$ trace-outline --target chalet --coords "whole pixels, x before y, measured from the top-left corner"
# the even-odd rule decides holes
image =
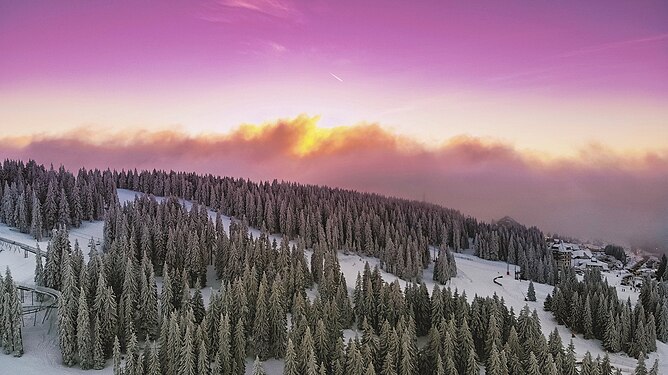
[[[607,263],[599,261],[595,258],[593,258],[588,261],[584,263],[583,264],[586,269],[597,269],[601,271],[609,271],[609,267]]]

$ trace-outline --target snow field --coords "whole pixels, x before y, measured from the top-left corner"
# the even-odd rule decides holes
[[[517,315],[525,304],[536,310],[541,322],[542,332],[547,336],[556,326],[565,345],[571,340],[571,332],[566,326],[558,325],[551,313],[543,310],[543,302],[548,293],[552,293],[553,287],[545,284],[534,283],[537,302],[526,302],[524,298],[529,283],[506,275],[507,266],[505,262],[484,260],[474,256],[468,252],[454,254],[457,264],[457,277],[450,280],[446,286],[461,293],[465,292],[470,302],[474,296],[491,296],[495,293],[505,301],[506,306],[512,307]],[[32,375],[55,374],[111,374],[113,370],[109,363],[104,370],[96,371],[65,367],[61,361],[54,321],[34,327],[26,323],[24,334],[25,355],[20,358],[0,354],[0,374],[19,374]],[[33,285],[35,261],[33,253],[24,258],[24,252],[16,247],[0,245],[0,271],[9,267],[16,282],[28,285]],[[354,289],[357,274],[362,272],[367,261],[372,268],[379,264],[379,259],[350,254],[339,253],[339,262],[350,292]],[[103,222],[84,223],[83,225],[70,231],[70,242],[78,241],[86,258],[89,238],[101,239],[103,235]],[[588,350],[594,358],[598,356],[604,357],[605,353],[599,340],[586,340],[579,335],[572,338],[580,360]],[[660,373],[668,375],[668,345],[657,341],[657,351],[651,354],[646,362],[650,367],[657,357],[660,361]],[[625,373],[632,373],[638,361],[623,354],[610,354],[611,363]],[[638,293],[628,288],[621,292],[621,277],[614,273],[605,274],[611,286],[617,286],[619,298],[631,298],[632,304],[637,301]],[[0,236],[8,238],[35,247],[35,242],[30,235],[20,233],[0,224]],[[220,282],[215,280],[215,272],[210,265],[208,273],[209,286],[201,290],[206,306],[212,293],[220,287]],[[268,374],[281,374],[283,367],[283,360],[268,360],[262,364]],[[433,288],[433,264],[424,270],[422,279],[430,292]],[[137,193],[129,190],[118,189],[120,203],[132,201]],[[388,284],[398,279],[403,289],[408,283],[389,273],[381,271],[381,275]],[[355,330],[344,330],[344,341],[361,333]],[[246,373],[251,374],[253,360],[248,357]],[[231,221],[229,217],[223,216],[223,224],[228,231]],[[315,287],[306,293],[312,300],[317,292]],[[492,279],[501,275],[501,286],[494,284]],[[215,221],[216,211],[208,210],[210,219]],[[42,250],[46,251],[47,240],[39,243]],[[252,228],[251,233],[256,237],[261,232]],[[306,251],[307,265],[311,255],[311,251]],[[162,279],[157,277],[158,289],[162,286]],[[182,201],[189,209],[193,204]],[[279,242],[281,236],[271,236]],[[511,276],[515,270],[512,265],[510,269]],[[159,201],[165,198],[156,197]]]

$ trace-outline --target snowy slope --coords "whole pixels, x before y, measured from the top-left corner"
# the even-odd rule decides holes
[[[556,326],[565,344],[569,342],[572,333],[564,326],[559,326],[549,312],[543,311],[542,304],[546,295],[552,292],[552,286],[534,283],[538,302],[525,302],[524,298],[529,282],[516,280],[506,275],[506,262],[484,260],[467,253],[454,253],[457,262],[458,276],[449,281],[448,286],[466,293],[470,302],[475,295],[484,296],[491,296],[495,293],[504,299],[507,306],[512,306],[517,314],[527,304],[538,313],[544,335],[549,334]],[[31,322],[24,332],[25,354],[21,359],[0,354],[0,369],[12,368],[12,373],[32,375],[53,374],[83,374],[92,372],[73,368],[68,368],[62,365],[55,332],[55,324],[33,327]],[[32,284],[35,260],[32,254],[25,258],[23,252],[6,247],[0,253],[0,270],[9,266],[16,281],[26,284]],[[357,273],[363,271],[365,262],[369,262],[372,268],[379,263],[379,259],[339,253],[340,264],[350,290],[354,289]],[[76,238],[86,253],[86,246],[91,236],[96,239],[102,237],[103,222],[86,223],[69,233],[72,244]],[[589,350],[594,358],[599,355],[603,357],[605,353],[600,342],[596,340],[584,340],[580,334],[573,339],[578,356],[582,357]],[[655,358],[664,359],[660,364],[660,373],[668,375],[668,345],[657,342],[658,351],[651,354],[647,363],[651,366]],[[610,358],[613,365],[630,374],[635,367],[636,360],[622,354],[611,354]],[[4,225],[0,225],[0,236],[34,246],[35,242],[30,236],[13,231]],[[634,304],[637,299],[637,293],[627,288],[622,293],[618,284],[622,279],[613,273],[607,274],[610,285],[617,286],[620,298],[630,298]],[[281,374],[283,365],[281,360],[272,360],[263,364],[268,374]],[[120,203],[132,201],[137,193],[133,191],[118,189]],[[433,265],[424,271],[423,279],[429,291],[433,289]],[[406,282],[389,273],[381,272],[383,279],[389,283],[397,279],[404,288]],[[210,283],[211,287],[201,290],[206,303],[218,283]],[[94,372],[97,374],[111,374],[112,369],[109,363],[104,370]],[[347,329],[344,333],[346,338],[355,336],[358,332]],[[228,230],[231,218],[223,216],[223,224]],[[496,285],[492,281],[493,277],[503,275],[499,281],[503,286]],[[209,210],[209,216],[213,221],[216,215],[215,211]],[[209,270],[210,280],[214,278],[212,266]],[[254,236],[259,235],[259,230],[250,230]],[[47,242],[43,242],[39,244],[45,251]],[[187,208],[191,207],[191,202],[184,202]],[[310,259],[311,252],[307,250],[306,255]],[[309,291],[309,295],[315,296],[315,291]],[[246,372],[250,374],[251,366],[249,365]],[[280,236],[271,236],[279,240]]]
[[[549,285],[534,283],[537,298],[537,302],[526,302],[524,299],[529,285],[528,281],[515,280],[512,276],[506,276],[506,262],[484,260],[466,253],[455,253],[458,275],[449,281],[448,286],[453,289],[457,289],[461,293],[465,291],[470,303],[474,296],[491,296],[495,294],[504,299],[506,306],[512,307],[517,315],[526,303],[532,310],[536,309],[541,322],[542,331],[546,336],[557,327],[563,341],[566,346],[572,337],[569,329],[562,325],[558,325],[551,313],[543,310],[543,302],[548,293],[552,293],[553,287]],[[379,259],[339,254],[340,263],[350,289],[354,289],[357,273],[363,271],[365,262],[369,262],[372,268],[379,263]],[[573,340],[579,360],[588,350],[595,359],[597,355],[604,356],[605,352],[599,340],[585,340],[581,335],[577,335]],[[668,345],[657,341],[657,352],[651,354],[647,362],[650,367],[657,357],[660,361],[660,373],[668,375]],[[625,373],[632,373],[637,363],[635,359],[623,354],[610,354],[611,363]],[[434,281],[432,281],[433,265],[424,271],[423,279],[429,291],[433,289]],[[383,279],[387,282],[398,280],[402,287],[406,286],[406,282],[389,273],[381,272]],[[634,304],[639,294],[626,288],[625,293],[619,293],[625,300],[628,296]],[[617,286],[620,279],[614,274],[608,274],[608,279],[611,285]],[[497,285],[491,280],[498,276],[503,276],[499,281],[503,286]],[[346,338],[354,336],[360,332],[346,331]],[[513,274],[512,265],[509,273]]]

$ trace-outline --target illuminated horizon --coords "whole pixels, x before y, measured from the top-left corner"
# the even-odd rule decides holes
[[[658,1],[643,7],[620,2],[556,5],[518,1],[485,7],[462,4],[431,2],[385,6],[375,2],[305,2],[278,0],[223,0],[192,2],[178,1],[156,7],[149,3],[121,2],[106,5],[75,1],[65,5],[33,2],[3,3],[0,18],[0,49],[8,52],[0,62],[0,117],[2,128],[20,136],[46,132],[56,134],[81,127],[158,130],[177,127],[191,134],[227,132],[244,123],[257,124],[304,114],[321,117],[320,127],[374,123],[432,145],[462,134],[505,141],[523,149],[567,156],[591,142],[630,152],[664,149],[668,134],[668,47],[667,6]]]

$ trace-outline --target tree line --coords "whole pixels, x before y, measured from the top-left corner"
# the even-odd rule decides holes
[[[423,270],[434,260],[431,254],[433,249],[447,248],[455,251],[470,248],[473,239],[477,253],[483,259],[502,260],[519,265],[524,278],[546,283],[554,283],[554,266],[542,233],[536,228],[527,228],[521,225],[486,224],[453,210],[432,204],[323,186],[305,185],[289,182],[253,182],[249,180],[181,172],[122,170],[113,174],[117,187],[139,191],[157,196],[174,196],[195,202],[245,222],[248,226],[258,228],[269,233],[279,233],[290,239],[302,238],[306,248],[312,248],[323,239],[328,248],[380,258],[382,269],[409,281],[420,281]],[[499,250],[495,251],[478,250],[488,248]]]
[[[76,176],[61,166],[57,171],[52,167],[48,169],[32,161],[25,162],[6,159],[0,166],[0,221],[25,233],[29,233],[39,242],[57,226],[79,227],[83,221],[103,220],[106,206],[117,199],[116,191],[111,172],[91,171],[80,169]]]
[[[285,182],[255,182],[234,178],[161,171],[105,171],[80,169],[75,176],[61,167],[57,170],[52,166],[48,169],[32,161],[5,160],[0,167],[0,221],[32,235],[38,240],[51,235],[52,230],[60,226],[77,227],[84,221],[101,220],[105,215],[107,207],[112,210],[117,206],[116,186],[161,196],[173,196],[192,201],[269,233],[279,233],[290,239],[302,238],[305,248],[314,248],[315,243],[324,243],[330,248],[380,258],[382,269],[409,281],[420,281],[423,270],[436,260],[431,254],[434,249],[459,250],[469,248],[473,238],[477,255],[485,259],[502,260],[519,265],[524,278],[547,283],[554,283],[554,268],[541,231],[519,225],[484,224],[453,210],[431,204],[347,190]],[[456,274],[453,258],[442,257],[434,273],[441,282]]]

